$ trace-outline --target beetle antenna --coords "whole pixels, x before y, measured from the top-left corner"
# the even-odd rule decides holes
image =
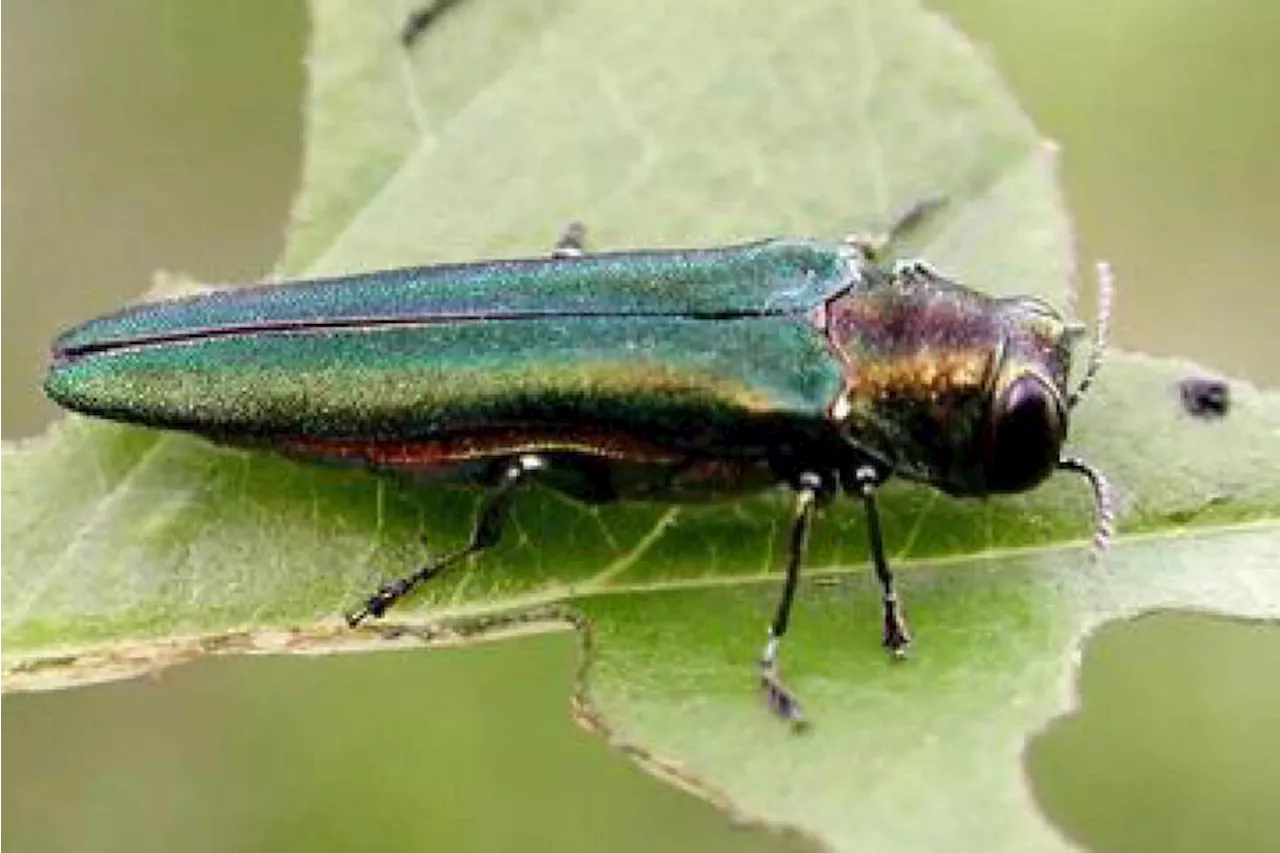
[[[1093,493],[1095,508],[1095,529],[1093,541],[1093,557],[1097,557],[1107,550],[1114,531],[1114,515],[1111,488],[1105,476],[1096,468],[1086,461],[1078,457],[1063,457],[1056,466],[1061,470],[1073,471],[1082,475],[1089,481]]]
[[[1098,294],[1098,311],[1095,327],[1095,335],[1086,372],[1080,383],[1068,399],[1068,408],[1074,407],[1083,397],[1092,384],[1099,370],[1108,343],[1111,308],[1113,293],[1113,278],[1110,266],[1107,262],[1101,261],[1097,264]]]

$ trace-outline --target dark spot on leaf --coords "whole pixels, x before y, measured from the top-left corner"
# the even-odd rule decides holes
[[[1200,377],[1186,377],[1179,384],[1180,396],[1184,409],[1193,416],[1208,420],[1220,418],[1226,415],[1230,406],[1230,388],[1226,381],[1214,378]]]

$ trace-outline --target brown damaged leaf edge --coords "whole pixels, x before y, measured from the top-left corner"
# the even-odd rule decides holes
[[[240,631],[172,637],[160,640],[125,643],[58,654],[6,658],[2,684],[5,692],[24,692],[70,688],[158,674],[165,669],[218,655],[299,654],[309,655],[386,650],[397,647],[454,647],[530,635],[574,630],[578,623],[562,607],[551,605],[488,615],[466,616],[417,624],[390,622],[353,631],[341,623],[333,622],[292,629]]]

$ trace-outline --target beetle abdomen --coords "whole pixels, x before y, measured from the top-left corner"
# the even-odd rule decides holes
[[[288,456],[332,466],[366,468],[370,470],[442,478],[475,485],[489,485],[503,461],[522,454],[535,454],[553,462],[541,482],[583,501],[602,502],[617,500],[701,501],[733,496],[773,486],[778,481],[771,448],[762,442],[750,447],[726,442],[701,453],[663,445],[623,432],[604,432],[567,426],[551,432],[525,426],[501,430],[489,428],[461,432],[453,436],[416,441],[320,439],[300,436],[272,440],[268,446]],[[775,430],[772,437],[783,441],[787,437]],[[794,435],[797,444],[812,436]]]

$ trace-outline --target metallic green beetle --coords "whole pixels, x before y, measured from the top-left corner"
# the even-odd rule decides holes
[[[242,289],[132,307],[68,331],[55,344],[45,391],[67,408],[110,419],[196,433],[222,443],[266,447],[319,462],[442,475],[488,488],[468,544],[377,590],[348,621],[377,616],[427,578],[499,541],[516,485],[534,479],[581,501],[674,501],[729,497],[783,483],[796,493],[784,588],[759,667],[770,706],[784,718],[801,719],[800,704],[778,678],[778,642],[785,632],[815,509],[841,490],[864,501],[874,569],[883,589],[883,645],[899,657],[910,640],[883,547],[875,493],[894,474],[953,494],[974,497],[1032,489],[1057,467],[1083,473],[1092,485],[1097,513],[1096,543],[1105,547],[1111,528],[1110,498],[1104,477],[1080,459],[1060,456],[1071,410],[1097,371],[1105,337],[1109,278],[1100,266],[1103,302],[1093,356],[1080,387],[1067,392],[1072,345],[1081,332],[1039,299],[993,299],[950,280],[922,262],[882,263],[873,242],[776,239],[723,248],[583,254],[577,226],[569,230],[550,258],[421,267]]]

